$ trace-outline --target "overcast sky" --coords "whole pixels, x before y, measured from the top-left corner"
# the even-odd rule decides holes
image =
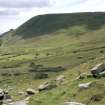
[[[12,28],[16,28],[17,27],[32,17],[40,14],[55,13],[61,13],[78,12],[88,12],[101,11],[105,11],[105,0],[0,0],[0,33],[2,33]]]

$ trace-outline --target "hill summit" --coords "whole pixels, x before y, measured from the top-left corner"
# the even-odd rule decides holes
[[[94,30],[98,29],[102,26],[105,25],[105,13],[103,12],[90,12],[86,13],[76,13],[60,14],[49,14],[36,16],[32,18],[28,21],[16,29],[14,33],[16,35],[22,36],[23,38],[27,38],[35,36],[43,35],[53,33],[59,30],[64,29],[71,28],[75,26],[84,26],[89,30]]]

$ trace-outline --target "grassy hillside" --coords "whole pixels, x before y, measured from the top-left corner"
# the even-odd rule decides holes
[[[96,13],[83,13],[61,14],[53,14],[36,16],[15,30],[11,32],[7,33],[3,36],[2,35],[3,44],[0,48],[0,88],[11,89],[10,93],[15,100],[23,99],[23,96],[19,96],[17,92],[24,91],[28,88],[38,89],[36,88],[44,82],[49,81],[55,79],[59,75],[63,74],[66,78],[65,81],[65,85],[58,86],[58,87],[49,91],[42,92],[35,95],[30,99],[30,105],[59,105],[66,101],[76,101],[84,103],[87,103],[91,96],[96,95],[102,95],[102,99],[98,101],[91,101],[90,105],[105,105],[105,96],[103,95],[105,86],[104,87],[105,77],[99,79],[91,78],[86,78],[80,81],[74,81],[78,75],[78,72],[84,73],[89,71],[94,65],[98,63],[105,62],[104,56],[105,54],[105,13]],[[35,79],[36,72],[30,72],[30,64],[34,63],[37,65],[41,65],[45,68],[49,68],[47,72],[41,71],[48,74],[50,76],[46,79]],[[96,84],[92,88],[79,92],[77,87],[79,83],[83,83],[95,80]],[[66,68],[66,69],[62,71],[56,72],[50,68],[59,66]],[[97,91],[100,87],[101,91]]]
[[[87,28],[89,30],[93,30],[101,28],[105,23],[105,13],[74,13],[70,14],[55,14],[41,15],[34,17],[24,24],[18,28],[15,32],[16,35],[20,35],[24,37],[22,38],[26,38],[28,37],[42,35],[52,33],[59,30],[64,29],[70,28],[76,26],[83,26]]]
[[[17,45],[19,44],[23,45],[24,42],[25,44],[28,42],[29,42],[28,45],[33,42],[33,44],[37,36],[39,41],[40,38],[38,37],[42,37],[41,38],[47,35],[52,37],[52,36],[60,34],[67,35],[71,36],[72,35],[78,36],[84,34],[88,32],[90,32],[101,29],[105,24],[105,13],[103,12],[92,12],[87,13],[80,13],[62,14],[49,14],[36,16],[32,18],[28,21],[19,27],[15,30],[13,32],[11,35],[7,35],[11,37],[4,39],[4,42],[7,42],[7,44],[13,44],[17,43]],[[44,39],[46,39],[45,37]]]

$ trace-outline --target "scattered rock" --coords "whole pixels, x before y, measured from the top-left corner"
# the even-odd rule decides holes
[[[105,76],[105,64],[99,64],[97,65],[91,69],[91,72],[94,77],[100,77]]]
[[[30,97],[28,97],[23,100],[28,101],[29,101]]]
[[[61,75],[57,77],[56,80],[56,81],[58,84],[62,84],[64,82],[65,78],[65,76],[63,75]]]
[[[92,86],[93,82],[90,82],[81,84],[78,85],[79,89],[87,89]]]
[[[4,98],[4,92],[1,88],[0,90],[0,100],[3,100]]]
[[[10,105],[27,105],[27,102],[24,100],[20,100],[22,101],[18,101],[10,103],[8,104]]]
[[[57,87],[56,84],[51,83],[47,82],[43,84],[38,87],[38,90],[41,91],[45,90],[49,90],[53,88]]]
[[[83,80],[85,77],[82,75],[81,75],[77,77],[76,80]]]
[[[56,80],[57,81],[62,81],[66,78],[65,77],[64,75],[61,75],[57,77]]]
[[[85,104],[75,102],[66,102],[61,105],[87,105]]]
[[[90,73],[86,72],[81,74],[75,79],[78,80],[82,80],[86,78],[92,78],[94,76]]]
[[[26,93],[29,95],[34,95],[36,93],[35,90],[34,90],[30,88],[26,90]]]

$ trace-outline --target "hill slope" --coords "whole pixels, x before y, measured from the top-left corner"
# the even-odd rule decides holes
[[[15,34],[17,35],[21,35],[25,38],[33,36],[43,35],[45,34],[49,34],[59,30],[64,29],[70,28],[74,26],[84,26],[89,30],[93,30],[101,28],[105,23],[105,13],[73,13],[71,14],[55,14],[41,15],[34,17],[21,26],[17,29],[16,28]]]
[[[7,33],[2,37],[4,42],[2,47],[0,47],[0,87],[8,90],[11,88],[13,89],[9,92],[13,97],[14,100],[19,100],[25,97],[18,95],[18,92],[25,92],[27,88],[32,88],[36,90],[39,85],[44,83],[44,82],[53,80],[60,75],[65,75],[65,85],[60,85],[53,89],[48,91],[44,91],[34,95],[30,100],[30,105],[59,105],[66,101],[76,101],[84,103],[87,103],[92,96],[97,95],[103,97],[97,101],[92,100],[89,105],[105,105],[105,94],[103,94],[105,90],[105,77],[99,79],[93,78],[86,78],[82,80],[78,81],[74,81],[77,77],[79,72],[83,73],[85,72],[89,72],[92,67],[99,63],[105,63],[105,13],[100,13],[84,13],[62,14],[57,14],[43,15],[35,17],[30,20],[15,30],[11,32]],[[44,68],[41,72],[39,68],[38,73],[42,72],[48,74],[48,78],[44,79],[36,79],[34,76],[38,74],[34,71],[34,72],[29,71],[32,69],[36,70],[35,66],[36,65],[39,65]],[[78,84],[83,83],[89,82],[91,81],[96,82],[96,85],[86,90],[78,91]],[[60,67],[58,66],[64,67],[66,70],[55,72],[53,68]],[[32,64],[35,64],[33,67]]]
[[[97,30],[101,29],[105,24],[105,13],[103,12],[94,12],[90,13],[79,13],[63,14],[52,14],[42,15],[36,16],[31,19],[19,27],[12,33],[12,37],[5,41],[5,37],[4,40],[5,43],[6,41],[8,45],[11,44],[9,45],[13,44],[12,45],[16,43],[21,45],[25,43],[29,42],[28,45],[35,42],[33,41],[36,39],[36,35],[38,37],[42,37],[44,38],[42,39],[47,39],[43,37],[45,36],[47,35],[49,36],[56,35],[62,33],[66,35],[76,35],[76,36],[84,34],[91,31],[91,32]]]

